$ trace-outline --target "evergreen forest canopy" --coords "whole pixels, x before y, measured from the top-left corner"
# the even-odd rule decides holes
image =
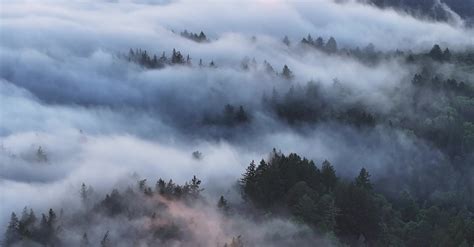
[[[38,217],[33,209],[24,208],[21,214],[12,213],[6,231],[3,244],[7,246],[27,245],[62,246],[118,246],[155,245],[195,245],[242,246],[259,244],[281,245],[297,243],[307,246],[315,244],[312,234],[318,234],[318,244],[336,246],[469,246],[474,242],[474,222],[469,208],[449,201],[426,200],[421,202],[406,190],[401,191],[396,201],[392,203],[373,185],[370,174],[364,167],[354,179],[340,178],[329,161],[324,161],[319,167],[312,161],[293,153],[288,155],[273,150],[268,161],[262,159],[257,165],[253,160],[243,174],[237,186],[244,201],[237,203],[229,202],[222,194],[214,204],[202,195],[201,181],[195,176],[183,185],[161,179],[149,185],[146,179],[137,181],[136,185],[127,187],[123,192],[115,189],[103,196],[95,193],[93,188],[82,184],[78,193],[81,203],[79,212],[69,212],[62,209],[58,212],[52,209]],[[240,218],[264,224],[274,218],[282,218],[298,224],[306,224],[308,229],[299,229],[291,240],[284,240],[283,236],[262,234],[237,235],[232,237],[231,225]],[[207,221],[221,220],[221,228],[230,232],[213,232],[214,240],[205,239],[197,228],[205,226]],[[203,208],[214,208],[214,213],[209,213]],[[122,227],[117,227],[120,221],[128,222]]]
[[[3,30],[10,35],[0,37],[0,196],[0,246],[226,246],[474,246],[474,45],[474,34],[469,2],[447,1],[318,1],[301,3],[282,1],[195,3],[190,0],[157,2],[132,0],[111,2],[44,2],[31,7],[26,3],[7,0],[0,16]]]

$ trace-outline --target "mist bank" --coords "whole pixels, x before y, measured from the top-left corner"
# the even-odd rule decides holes
[[[382,221],[404,232],[409,236],[443,215],[464,232],[468,232],[468,215],[473,213],[474,105],[474,31],[456,19],[446,23],[417,18],[391,9],[381,9],[354,1],[249,1],[196,2],[191,1],[6,1],[0,7],[0,191],[2,206],[0,213],[0,233],[4,233],[13,212],[27,206],[45,214],[45,222],[56,217],[47,214],[51,207],[58,216],[60,208],[67,208],[63,217],[66,228],[62,240],[67,244],[80,242],[87,224],[80,219],[86,216],[99,223],[87,237],[98,245],[110,231],[110,243],[130,245],[142,237],[147,241],[167,238],[161,233],[169,230],[173,240],[167,244],[181,246],[239,244],[241,233],[245,245],[272,245],[277,241],[301,245],[316,242],[325,245],[353,244],[359,240],[369,245],[379,242],[378,228],[356,232],[352,229],[345,232],[324,220],[321,214],[345,209],[358,198],[345,202],[334,192],[296,182],[289,187],[300,200],[294,208],[282,202],[278,209],[258,206],[260,195],[249,202],[237,184],[249,162],[284,157],[279,151],[295,153],[314,161],[313,171],[328,159],[337,171],[341,193],[357,192],[378,210],[380,205],[388,210]],[[116,218],[93,213],[78,201],[82,182],[95,189],[94,204],[98,208],[115,187],[122,195],[132,188],[135,199],[144,201],[145,208],[134,208],[142,214],[125,224],[126,213]],[[183,186],[195,175],[202,180],[204,201],[192,206],[162,198],[156,190],[150,199],[142,188],[136,189],[137,180],[154,183],[157,178],[170,179]],[[243,219],[223,215],[214,206],[221,194],[244,215]],[[353,184],[363,167],[371,173],[372,192],[361,191]],[[163,206],[163,218],[152,220],[150,208]],[[418,242],[429,238],[399,240],[396,232],[386,233],[396,241]],[[214,236],[201,231],[201,227],[218,230]],[[183,230],[184,235],[174,236],[177,231],[171,220]],[[196,216],[203,225],[188,226]],[[467,238],[452,240],[457,244],[474,241]],[[451,234],[447,238],[434,242],[451,243]],[[354,228],[365,220],[356,218]],[[335,200],[338,206],[325,208]],[[81,230],[72,227],[80,221]],[[258,187],[273,183],[265,180]],[[263,216],[258,220],[251,220],[254,215]],[[126,237],[129,230],[137,234]],[[139,235],[144,226],[146,234]],[[159,227],[158,236],[152,234]]]
[[[5,245],[35,246],[52,244],[58,246],[78,245],[85,246],[128,246],[132,245],[149,246],[157,244],[168,246],[194,246],[198,244],[224,246],[281,246],[294,245],[311,246],[315,244],[326,246],[337,246],[365,244],[374,245],[396,243],[410,245],[435,242],[468,244],[473,241],[472,234],[474,222],[464,210],[447,210],[454,201],[448,197],[433,197],[422,205],[406,190],[399,191],[399,197],[394,204],[389,203],[372,182],[370,173],[363,167],[354,180],[338,177],[334,168],[328,160],[319,164],[293,153],[286,155],[274,149],[268,157],[257,164],[253,160],[235,185],[226,192],[206,191],[196,175],[182,185],[159,178],[153,186],[153,180],[140,178],[138,174],[120,182],[110,193],[101,191],[83,183],[68,200],[58,204],[59,210],[51,208],[38,219],[33,209],[25,207],[21,214],[11,214],[4,240]],[[416,234],[423,228],[430,232],[443,231],[442,235],[429,238]],[[448,220],[441,222],[436,221],[440,214]],[[454,226],[458,231],[454,232],[448,231]],[[434,228],[422,226],[436,224]],[[195,159],[203,158],[194,154]]]

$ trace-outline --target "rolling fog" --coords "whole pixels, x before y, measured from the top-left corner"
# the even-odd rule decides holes
[[[308,34],[326,39],[334,36],[340,48],[366,47],[370,42],[380,51],[410,50],[414,52],[426,52],[435,43],[460,51],[474,45],[474,32],[457,19],[444,23],[419,19],[391,10],[382,10],[350,1],[339,3],[325,0],[288,2],[276,0],[242,1],[154,1],[150,0],[84,1],[21,1],[5,0],[0,5],[0,144],[0,225],[4,227],[11,212],[27,206],[43,211],[55,207],[72,211],[78,208],[80,185],[84,182],[100,192],[135,183],[135,178],[148,178],[151,182],[161,177],[182,183],[195,175],[203,181],[204,193],[216,191],[232,196],[232,188],[251,161],[266,158],[273,147],[286,153],[296,152],[319,163],[329,159],[341,176],[354,176],[363,166],[371,171],[374,180],[419,171],[446,159],[442,154],[411,134],[381,126],[365,131],[346,126],[323,122],[310,127],[295,128],[277,119],[262,106],[262,95],[271,95],[273,89],[285,91],[292,86],[305,85],[309,81],[318,82],[329,99],[334,99],[334,104],[342,104],[334,86],[335,80],[353,91],[342,103],[357,102],[370,107],[374,113],[387,114],[396,107],[409,110],[406,102],[412,90],[409,81],[418,67],[400,62],[396,57],[385,59],[376,65],[368,65],[354,59],[317,52],[308,52],[297,45]],[[164,51],[168,57],[174,48],[191,57],[192,66],[170,66],[157,70],[147,70],[120,57],[131,49],[141,48],[160,56]],[[226,104],[243,105],[252,118],[248,125],[231,129],[225,127],[202,125],[202,116],[222,112]],[[265,71],[262,61],[267,61],[278,73],[286,63],[296,77],[290,82]],[[192,32],[204,31],[211,42],[201,44],[182,37],[178,34],[185,29]],[[241,69],[241,63],[244,58],[255,59],[258,65],[248,70]],[[461,78],[471,77],[445,65],[445,73]],[[213,60],[218,68],[197,67],[200,58],[207,65]],[[40,146],[47,157],[47,161],[38,161],[36,155]],[[201,160],[193,159],[192,154],[197,149],[204,155]],[[286,34],[291,41],[290,47],[280,42]],[[405,92],[406,97],[393,95],[399,91]],[[288,222],[276,222],[284,228]]]

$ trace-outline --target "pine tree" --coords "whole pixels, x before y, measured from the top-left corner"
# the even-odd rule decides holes
[[[447,48],[446,48],[443,53],[443,60],[446,61],[450,61],[451,59],[451,54],[449,49]]]
[[[282,76],[286,79],[290,80],[291,79],[294,77],[292,72],[286,64],[285,64],[282,71]]]
[[[167,62],[167,58],[165,54],[165,52],[163,52],[162,55],[159,60],[162,64],[165,64]]]
[[[204,190],[200,188],[201,180],[200,180],[195,176],[194,175],[191,181],[189,187],[190,185],[190,194],[193,199],[197,199],[200,195],[200,192]]]
[[[443,59],[443,53],[439,45],[437,44],[435,44],[431,50],[430,49],[429,55],[432,59],[438,61],[442,61]]]
[[[153,57],[151,64],[152,69],[153,68],[155,68],[159,67],[158,64],[158,60],[156,54],[154,54]]]
[[[308,44],[313,45],[314,43],[314,42],[311,35],[309,34],[308,33],[307,40]]]
[[[46,154],[42,148],[43,147],[39,146],[36,152],[36,158],[37,162],[47,162],[48,160],[48,158]]]
[[[252,199],[250,200],[258,199],[256,198],[255,198],[257,191],[257,171],[255,162],[252,159],[252,161],[246,169],[245,173],[243,175],[242,173],[242,178],[240,179],[240,183],[242,195],[245,200]],[[263,159],[262,162],[264,162]]]
[[[236,113],[235,118],[238,124],[239,123],[243,123],[248,121],[249,120],[248,116],[243,107],[244,106],[239,106],[239,108]]]
[[[48,210],[48,216],[47,218],[43,216],[43,220],[46,219],[46,223],[42,221],[42,227],[45,234],[44,233],[45,243],[46,243],[50,245],[56,245],[59,241],[57,236],[58,232],[57,233],[58,221],[57,216],[53,209]]]
[[[171,63],[174,64],[183,64],[185,63],[183,55],[178,51],[177,52],[174,48],[172,52]]]
[[[329,191],[333,189],[336,186],[337,182],[337,178],[334,167],[326,160],[325,160],[322,165],[321,170],[321,176],[322,182],[327,191]]]
[[[338,49],[336,40],[332,37],[330,37],[330,38],[326,44],[325,49],[328,53],[332,54],[337,52]]]
[[[201,31],[198,37],[198,38],[200,42],[207,41],[208,41],[206,35],[202,32],[204,31]]]
[[[318,37],[315,42],[315,47],[319,49],[322,49],[324,46],[324,41],[322,37]]]
[[[275,74],[275,71],[271,64],[265,60],[264,59],[264,63],[265,71],[270,74]]]
[[[19,221],[15,213],[11,213],[10,221],[7,227],[4,238],[3,245],[3,246],[7,247],[11,246],[22,239],[19,230]]]
[[[245,186],[246,185],[253,182],[256,176],[256,165],[254,161],[252,159],[252,161],[246,169],[246,172],[242,175],[242,179],[240,181],[241,185]]]
[[[186,64],[190,66],[191,66],[191,59],[189,55],[189,53],[186,58]]]
[[[224,197],[224,196],[221,195],[221,196],[218,201],[217,205],[218,209],[222,211],[224,214],[228,214],[229,212],[230,207],[229,206],[227,201]]]
[[[371,190],[372,188],[372,186],[370,180],[370,175],[365,168],[362,168],[358,176],[355,181],[356,186],[363,188],[367,190]]]
[[[22,213],[21,220],[20,218],[19,225],[19,231],[21,235],[27,237],[31,237],[32,233],[34,229],[33,228],[36,221],[36,217],[32,209],[31,209],[28,211],[27,207],[25,207]]]

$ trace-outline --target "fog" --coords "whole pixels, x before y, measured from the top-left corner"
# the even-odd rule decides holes
[[[396,57],[387,58],[374,65],[365,64],[353,58],[316,51],[309,52],[297,44],[307,35],[337,38],[339,48],[364,48],[371,42],[378,51],[427,52],[435,42],[458,52],[473,46],[474,32],[457,19],[447,23],[424,20],[390,9],[382,10],[355,2],[262,0],[256,1],[153,1],[149,0],[111,1],[48,1],[8,0],[0,4],[0,143],[0,222],[2,235],[11,212],[27,206],[45,212],[50,208],[65,208],[70,212],[78,209],[80,186],[83,182],[106,194],[114,187],[124,188],[136,180],[146,178],[153,182],[159,178],[184,183],[195,175],[201,179],[207,197],[218,200],[212,192],[227,193],[231,198],[237,197],[233,187],[250,162],[267,158],[273,147],[286,153],[296,152],[320,164],[329,159],[341,176],[354,177],[362,167],[368,168],[376,181],[395,173],[401,179],[415,171],[446,161],[446,156],[413,134],[381,125],[368,131],[329,122],[297,128],[279,120],[265,109],[261,98],[275,90],[284,93],[292,87],[304,86],[309,81],[317,82],[333,105],[360,104],[369,107],[376,114],[387,114],[399,108],[408,110],[408,96],[412,95],[412,85],[400,82],[411,78],[419,68]],[[257,246],[265,241],[254,236],[251,229],[258,228],[271,234],[304,231],[304,227],[279,219],[253,226],[248,220],[233,219],[225,224],[214,212],[183,207],[178,209],[171,208],[171,214],[203,213],[209,224],[224,224],[245,236]],[[191,57],[192,66],[168,66],[162,69],[146,69],[121,57],[131,49],[145,49],[160,56],[163,51],[168,57],[174,48]],[[250,124],[233,128],[202,124],[203,116],[220,114],[226,104],[246,107],[252,119]],[[287,64],[296,77],[290,82],[264,70],[263,61],[268,61],[278,73]],[[178,34],[185,29],[192,32],[204,31],[211,42],[201,44],[182,37]],[[230,234],[209,237],[206,233],[196,233],[200,243],[216,239],[229,241]],[[445,65],[445,73],[468,79],[472,74]],[[334,86],[336,81],[352,92],[341,100]],[[244,58],[255,59],[259,65],[246,71],[240,65]],[[207,65],[213,60],[218,68],[198,67],[200,58]],[[47,158],[39,161],[37,155],[40,146]],[[280,41],[286,34],[292,43],[288,47]],[[202,160],[193,158],[192,153],[197,150],[203,154]]]

